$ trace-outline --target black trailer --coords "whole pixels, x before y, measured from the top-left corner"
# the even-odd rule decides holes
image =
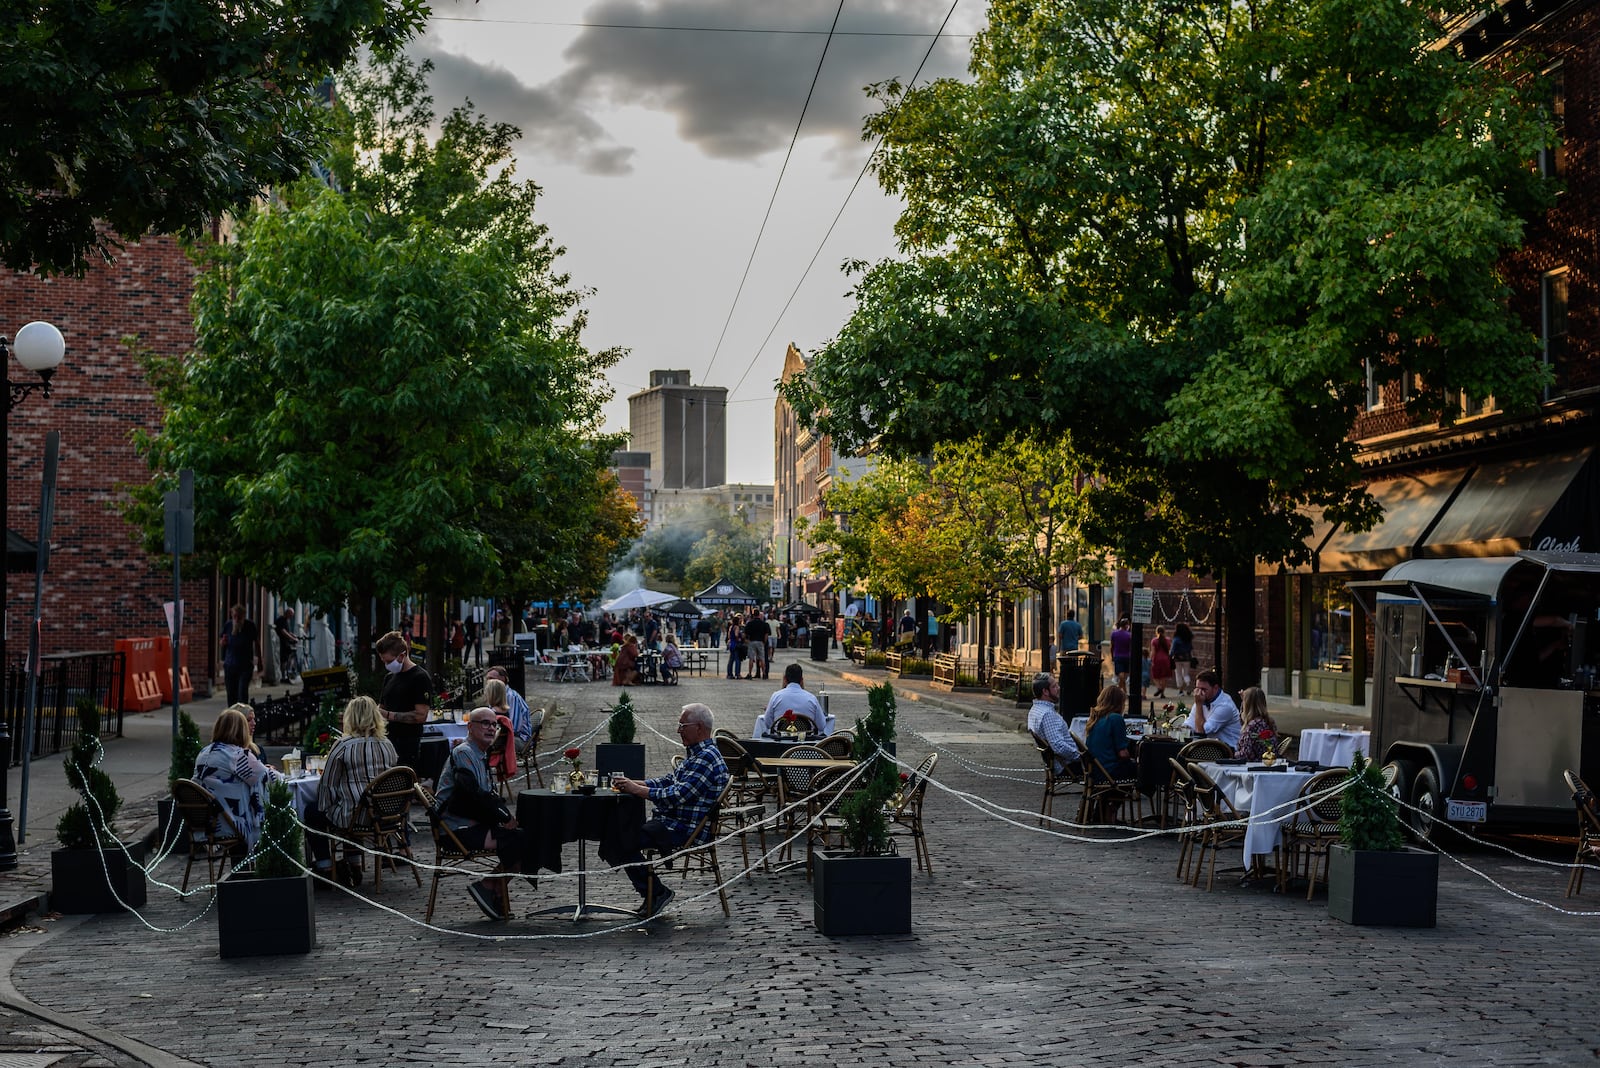
[[[1349,587],[1373,621],[1372,752],[1391,766],[1398,795],[1422,812],[1407,812],[1418,832],[1432,836],[1441,820],[1469,832],[1486,826],[1523,827],[1570,823],[1573,809],[1562,772],[1571,769],[1591,783],[1600,778],[1600,554],[1525,551],[1505,557],[1410,560],[1391,568],[1382,580],[1350,582]]]

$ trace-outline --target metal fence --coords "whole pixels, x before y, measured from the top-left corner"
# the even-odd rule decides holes
[[[123,694],[124,653],[110,652],[53,654],[42,658],[35,703],[33,758],[64,752],[78,739],[79,731],[76,704],[81,697],[91,698],[101,710],[101,736],[123,736],[122,698]],[[28,678],[20,662],[7,666],[4,713],[11,738],[11,762],[18,765],[21,761]]]

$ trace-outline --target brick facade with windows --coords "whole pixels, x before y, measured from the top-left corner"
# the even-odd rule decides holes
[[[36,537],[44,439],[50,429],[60,430],[61,447],[50,565],[44,584],[42,646],[45,654],[110,649],[115,638],[165,635],[164,604],[172,595],[170,563],[147,555],[119,511],[124,486],[149,478],[144,462],[135,455],[130,436],[135,429],[157,430],[160,416],[152,391],[122,338],[137,334],[141,344],[161,353],[184,352],[194,343],[190,307],[194,269],[175,239],[153,236],[129,245],[112,263],[97,265],[83,278],[44,278],[18,273],[0,274],[0,332],[12,337],[23,323],[37,319],[54,323],[64,335],[67,353],[47,399],[35,393],[9,414],[7,525],[31,542]],[[204,689],[215,628],[207,604],[209,572],[186,583],[188,666],[197,688]],[[27,621],[32,609],[32,575],[12,574],[7,582],[8,656],[15,663],[26,654]],[[8,377],[19,381],[29,375],[13,362]]]

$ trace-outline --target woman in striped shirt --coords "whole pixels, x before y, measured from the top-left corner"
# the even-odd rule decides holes
[[[376,702],[369,696],[358,696],[347,703],[342,722],[343,735],[329,753],[318,788],[316,805],[307,810],[305,823],[312,830],[331,830],[335,833],[347,831],[354,817],[359,800],[372,780],[398,763],[397,751],[386,737],[386,726]],[[330,840],[322,834],[309,835],[315,867],[324,872],[331,870]],[[344,873],[349,881],[358,883],[360,868],[353,866]]]

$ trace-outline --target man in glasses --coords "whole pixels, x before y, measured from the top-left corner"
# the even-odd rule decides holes
[[[492,783],[487,758],[500,724],[498,714],[490,707],[478,707],[469,714],[467,741],[455,747],[440,775],[435,812],[438,818],[469,849],[494,849],[500,861],[500,872],[519,872],[524,854],[525,835]],[[510,914],[508,878],[502,874],[469,884],[470,897],[490,919],[505,920]]]
[[[695,703],[683,706],[678,726],[679,737],[686,749],[685,759],[670,774],[641,781],[622,778],[613,780],[613,789],[655,802],[655,816],[644,824],[640,837],[641,849],[622,861],[637,892],[653,904],[650,916],[659,915],[675,896],[644,861],[643,847],[670,854],[690,843],[691,834],[720,797],[729,779],[729,771],[713,739],[713,714],[707,705]],[[711,830],[708,826],[696,842],[707,841]]]

